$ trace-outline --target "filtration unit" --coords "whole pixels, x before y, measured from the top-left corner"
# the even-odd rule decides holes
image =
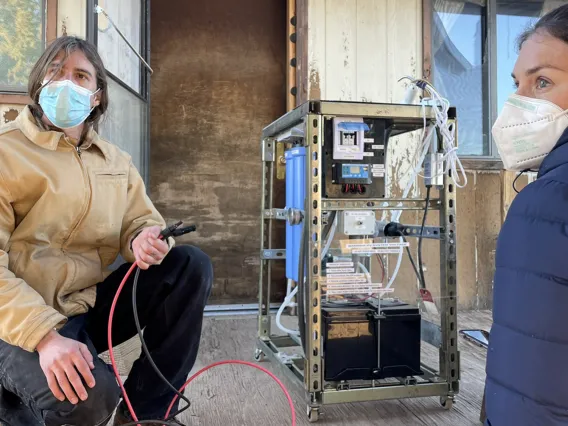
[[[302,381],[308,394],[308,418],[317,422],[322,405],[337,403],[418,397],[439,396],[443,407],[450,408],[459,388],[459,356],[457,342],[455,186],[445,172],[444,147],[447,143],[436,126],[439,115],[431,106],[312,101],[298,107],[264,129],[262,143],[262,204],[258,339],[255,359],[260,360],[266,357],[282,365],[291,376]],[[399,198],[389,198],[386,181],[390,166],[386,152],[392,137],[422,129],[424,147],[418,155],[426,164],[410,178],[426,174],[427,198],[408,198],[409,188]],[[419,259],[422,239],[436,240],[440,255],[439,296],[437,305],[429,298],[421,262],[416,266],[409,248],[411,238],[419,242]],[[289,292],[276,318],[278,326],[286,333],[272,333],[269,309],[273,262],[285,261]],[[402,256],[409,254],[417,277],[416,298],[406,301],[396,296],[396,277],[401,267]],[[275,220],[286,220],[286,247],[272,247],[272,228]],[[426,365],[421,352],[424,342],[439,350],[439,366]],[[286,306],[297,306],[297,330],[288,329],[281,324]],[[286,206],[273,206],[274,187],[284,180],[286,187]],[[403,211],[423,212],[422,225],[399,223]],[[426,212],[439,211],[439,226],[426,226]],[[423,307],[429,305],[439,310],[439,315],[427,316]],[[447,115],[449,126],[457,126],[453,107]],[[431,189],[438,193],[431,198]]]

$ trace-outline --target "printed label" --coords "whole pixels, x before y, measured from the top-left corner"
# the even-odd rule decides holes
[[[363,244],[359,243],[355,244],[346,244],[347,249],[367,249],[390,248],[403,248],[409,246],[409,242],[404,242],[400,243],[371,243]]]
[[[329,276],[321,280],[323,283],[332,284],[345,284],[362,283],[366,283],[368,282],[367,278],[363,277],[337,277]]]
[[[399,254],[401,249],[389,248],[388,249],[384,249],[362,250],[353,250],[352,253],[361,256],[370,256],[376,254]]]
[[[354,262],[329,262],[331,263],[327,263],[326,267],[329,269],[333,268],[337,268],[350,267],[354,266]]]
[[[352,273],[356,272],[354,268],[333,268],[327,272],[329,273],[327,274],[337,274],[341,273],[343,274]]]

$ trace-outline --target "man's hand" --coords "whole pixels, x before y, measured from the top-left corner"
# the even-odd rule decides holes
[[[53,394],[58,400],[63,401],[67,398],[73,405],[78,403],[77,394],[82,401],[87,399],[87,392],[78,373],[80,373],[89,387],[92,388],[95,386],[95,380],[91,372],[94,368],[93,357],[86,345],[75,340],[63,337],[55,331],[52,331],[41,340],[36,349],[39,354],[40,365],[47,379],[48,385]]]
[[[154,226],[143,229],[141,233],[135,238],[132,244],[132,247],[136,262],[139,268],[144,270],[148,269],[151,265],[155,265],[160,263],[168,253],[169,249],[168,245],[165,241],[158,239],[161,229],[159,226]]]

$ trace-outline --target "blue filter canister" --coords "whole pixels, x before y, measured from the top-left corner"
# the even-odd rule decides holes
[[[305,189],[306,184],[305,180],[306,176],[305,171],[305,147],[296,147],[285,152],[286,166],[286,177],[285,181],[286,187],[286,208],[304,209]],[[286,274],[287,278],[298,282],[298,272],[302,224],[294,225],[290,225],[287,221],[286,226]]]

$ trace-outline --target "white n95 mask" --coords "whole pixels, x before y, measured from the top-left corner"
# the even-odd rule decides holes
[[[568,126],[568,111],[563,110],[555,104],[545,100],[535,99],[513,94],[508,98],[503,109],[492,128],[492,133],[505,169],[513,171],[521,171],[529,169],[537,169],[544,159],[557,143],[559,139]]]

